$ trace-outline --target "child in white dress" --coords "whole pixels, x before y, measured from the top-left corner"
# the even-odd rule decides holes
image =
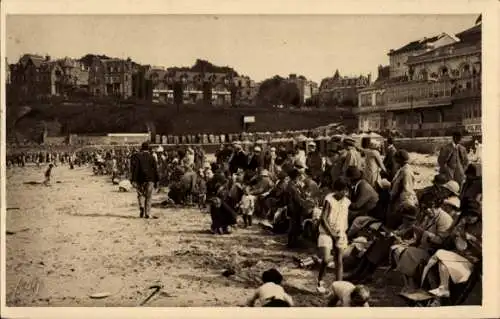
[[[245,227],[252,226],[252,219],[253,213],[255,209],[255,196],[251,194],[250,189],[249,187],[248,187],[244,189],[244,193],[238,205],[240,211],[242,215]]]
[[[342,260],[344,251],[348,245],[347,235],[348,223],[348,212],[350,201],[347,197],[348,191],[348,185],[346,180],[341,178],[334,181],[332,192],[325,197],[322,214],[320,220],[319,228],[318,245],[319,253],[322,261],[318,277],[318,283],[317,290],[322,293],[326,292],[324,285],[323,278],[329,263],[333,260],[331,252],[334,249],[336,260],[335,266],[336,270],[336,280],[341,282],[343,274],[343,264]]]

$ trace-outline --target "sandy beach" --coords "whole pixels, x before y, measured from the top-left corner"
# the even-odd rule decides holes
[[[139,306],[153,290],[150,286],[161,283],[164,288],[148,301],[144,306],[241,306],[260,283],[262,271],[272,267],[278,268],[285,277],[284,287],[293,297],[298,306],[325,306],[325,298],[315,292],[316,271],[298,268],[292,258],[310,256],[315,250],[290,251],[285,248],[286,237],[268,233],[256,224],[250,229],[237,229],[232,235],[216,236],[207,233],[210,222],[210,215],[197,209],[165,209],[154,207],[152,213],[155,219],[139,219],[135,192],[121,193],[108,177],[94,176],[89,167],[72,170],[65,166],[55,167],[52,187],[29,183],[42,181],[45,166],[7,169],[7,201],[6,274],[7,306]],[[374,306],[405,306],[397,295],[402,285],[400,277],[395,273],[384,274],[381,270],[370,285]],[[420,165],[417,170],[418,188],[430,183],[435,168]],[[227,278],[221,275],[228,266],[236,269],[236,275]],[[98,293],[106,293],[106,298],[94,299],[89,296]],[[154,194],[155,203],[161,202],[165,194]],[[327,282],[333,280],[333,270],[326,278]]]

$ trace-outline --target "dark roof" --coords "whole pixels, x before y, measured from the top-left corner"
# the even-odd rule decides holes
[[[32,62],[37,68],[41,66],[45,61],[45,57],[39,55],[31,54],[26,54],[19,60],[22,61],[26,61],[31,60]]]
[[[476,24],[476,25],[459,33],[456,34],[457,37],[461,39],[463,37],[468,36],[474,34],[481,33],[481,24]]]
[[[440,37],[440,35],[439,35],[429,38],[425,38],[421,40],[419,40],[413,41],[400,48],[395,50],[391,50],[388,55],[392,55],[400,53],[415,51],[420,50],[426,48],[426,45],[433,42],[437,41]]]

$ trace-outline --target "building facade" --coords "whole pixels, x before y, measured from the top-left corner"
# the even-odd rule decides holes
[[[337,69],[334,76],[329,78],[323,79],[319,88],[319,105],[323,107],[336,106],[356,106],[358,103],[358,91],[370,85],[371,79],[371,75],[365,76],[353,77],[341,76]]]
[[[94,59],[90,67],[88,85],[89,93],[95,96],[112,96],[126,99],[133,95],[132,87],[134,70],[132,62],[129,60],[115,59],[108,59],[94,58]]]
[[[460,130],[473,134],[481,134],[481,23],[456,35],[458,41],[445,45],[441,45],[418,55],[409,56],[406,62],[407,79],[395,78],[390,78],[383,81],[377,81],[370,87],[360,91],[358,107],[359,130],[364,131],[372,131],[395,130],[407,136],[425,136],[448,135],[455,130]]]
[[[422,54],[433,50],[442,46],[458,42],[457,38],[443,32],[442,34],[428,38],[427,37],[411,42],[400,48],[395,50],[392,50],[388,53],[390,65],[390,77],[393,78],[404,77],[409,76],[409,69],[407,62],[410,57]]]
[[[316,94],[317,94],[318,88],[318,84],[310,80],[308,80],[304,77],[302,76],[298,76],[295,74],[290,74],[288,78],[287,77],[287,82],[292,83],[294,83],[297,87],[299,91],[300,99],[300,104],[303,105]]]
[[[88,91],[89,79],[89,68],[84,65],[81,61],[73,59],[67,57],[56,61],[61,68],[63,73],[64,80],[66,84],[68,90],[73,90]]]
[[[49,56],[44,57],[42,56],[30,54],[26,54],[21,57],[17,63],[10,66],[11,94],[15,94],[26,97],[36,98],[54,95],[60,95],[63,93],[64,81],[63,71],[60,65],[56,62],[51,60]]]
[[[158,68],[148,70],[145,75],[146,79],[150,80],[152,84],[152,99],[153,103],[174,103],[174,87],[175,83],[182,83],[184,104],[194,104],[209,101],[212,105],[253,104],[259,86],[247,76],[233,76],[228,73],[206,73]]]
[[[24,54],[17,63],[9,66],[10,75],[9,82],[10,80],[9,92],[20,96],[29,97],[56,96],[69,95],[78,90],[88,91],[88,69],[76,60],[68,58],[57,60],[51,60],[49,56],[43,57],[38,55],[28,54]]]

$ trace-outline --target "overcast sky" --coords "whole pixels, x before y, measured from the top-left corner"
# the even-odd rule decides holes
[[[328,15],[321,16],[301,15],[233,15],[219,16],[197,15],[98,15],[51,15],[31,15],[15,16],[9,15],[6,20],[7,56],[9,63],[15,63],[23,53],[47,54],[55,58],[68,56],[78,58],[87,53],[94,53],[123,58],[130,57],[138,63],[165,66],[191,66],[197,58],[206,59],[217,65],[228,65],[258,81],[277,75],[286,76],[291,73],[301,74],[317,82],[339,70],[342,75],[355,75],[371,73],[376,78],[378,64],[388,64],[387,52],[416,39],[444,32],[454,34],[472,26],[477,17],[473,15]]]

